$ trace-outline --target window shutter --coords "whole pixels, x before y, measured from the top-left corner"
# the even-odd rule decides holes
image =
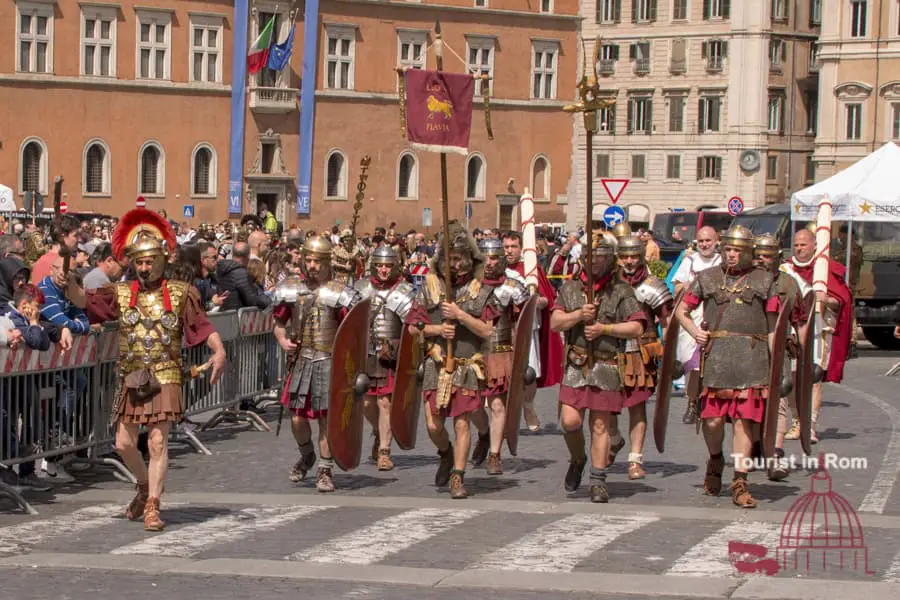
[[[713,161],[715,178],[717,180],[721,180],[721,175],[722,161],[721,157],[714,157]]]
[[[636,58],[637,50],[637,44],[633,43],[629,45],[629,59],[633,59],[632,60]]]
[[[616,115],[615,106],[613,106],[608,108],[608,130],[610,134],[614,135],[616,128]]]
[[[615,0],[614,9],[614,23],[621,23],[621,4],[622,0]]]
[[[632,23],[636,23],[638,19],[638,15],[639,1],[637,0],[632,0],[632,15],[631,17]]]
[[[790,3],[785,1],[784,6],[784,17],[789,19],[790,15]]]
[[[650,21],[654,23],[657,19],[658,5],[658,0],[650,0]]]
[[[770,0],[770,14],[772,19],[775,19],[776,15],[776,4],[777,0]]]
[[[719,131],[720,129],[719,125],[721,106],[721,99],[717,97],[718,98],[711,98],[709,109],[711,113],[710,124],[710,130],[715,131]]]
[[[681,39],[674,39],[672,47],[672,56],[673,60],[680,61],[685,61],[685,40]]]
[[[697,180],[700,181],[703,179],[703,157],[698,155],[697,160],[697,165],[696,170]]]
[[[701,58],[705,59],[708,55],[708,42],[702,42],[701,49]]]
[[[603,22],[601,21],[602,9],[602,4],[600,0],[598,0],[596,3],[595,18],[595,22],[599,24],[599,23]]]
[[[618,60],[620,57],[619,49],[619,45],[615,45],[613,46],[612,47],[612,51],[611,58],[614,60]]]
[[[702,133],[705,131],[706,117],[706,98],[700,98],[698,102],[698,133]]]
[[[727,41],[723,41],[719,43],[721,44],[721,56],[722,58],[726,58],[728,54],[728,43]]]
[[[730,18],[730,0],[722,0],[722,16],[725,20]]]
[[[627,133],[631,134],[633,130],[634,103],[634,99],[629,99],[627,106]]]
[[[709,20],[711,15],[711,0],[703,0],[703,20]]]
[[[645,133],[648,135],[652,134],[653,119],[652,117],[653,99],[646,99],[646,109],[644,114],[645,118],[644,127]]]

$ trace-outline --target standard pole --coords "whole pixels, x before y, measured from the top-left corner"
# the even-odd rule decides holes
[[[443,237],[445,293],[447,301],[452,301],[452,279],[450,263],[450,234],[449,221],[447,161],[446,152],[440,152],[440,161],[441,191]],[[435,29],[435,48],[436,66],[438,73],[443,70],[441,22],[437,19]],[[447,354],[445,364],[445,370],[449,373],[453,373],[455,369],[453,354],[453,344],[451,340],[447,345]]]

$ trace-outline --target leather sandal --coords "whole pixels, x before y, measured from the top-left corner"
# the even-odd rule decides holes
[[[146,531],[162,531],[165,527],[165,523],[161,520],[160,511],[160,499],[155,497],[150,497],[147,501],[144,513],[144,527]]]
[[[722,484],[722,476],[724,468],[724,457],[716,458],[710,457],[707,462],[707,466],[704,483],[704,491],[707,495],[714,496],[718,496],[721,490]]]
[[[749,489],[749,485],[746,479],[735,479],[731,486],[733,502],[735,505],[744,508],[754,508],[757,506],[757,502],[752,496]]]
[[[149,483],[136,484],[137,493],[128,506],[126,510],[126,519],[134,521],[143,517],[149,496]]]

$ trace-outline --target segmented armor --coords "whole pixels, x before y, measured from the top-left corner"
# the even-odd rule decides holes
[[[491,300],[500,310],[501,314],[495,323],[494,332],[490,340],[489,349],[490,353],[507,352],[512,352],[513,335],[512,308],[524,305],[531,296],[528,288],[517,280],[507,278],[503,284],[493,288]]]
[[[416,292],[412,285],[404,281],[398,281],[389,288],[380,290],[373,285],[370,278],[359,280],[355,287],[363,298],[372,297],[372,313],[367,368],[367,373],[370,377],[383,378],[388,376],[388,372],[393,366],[402,333],[403,323],[412,307]]]

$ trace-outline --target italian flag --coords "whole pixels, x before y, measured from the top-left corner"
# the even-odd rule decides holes
[[[250,74],[254,74],[262,69],[267,64],[271,45],[273,26],[275,19],[273,16],[269,21],[254,42],[249,51],[247,61]]]

